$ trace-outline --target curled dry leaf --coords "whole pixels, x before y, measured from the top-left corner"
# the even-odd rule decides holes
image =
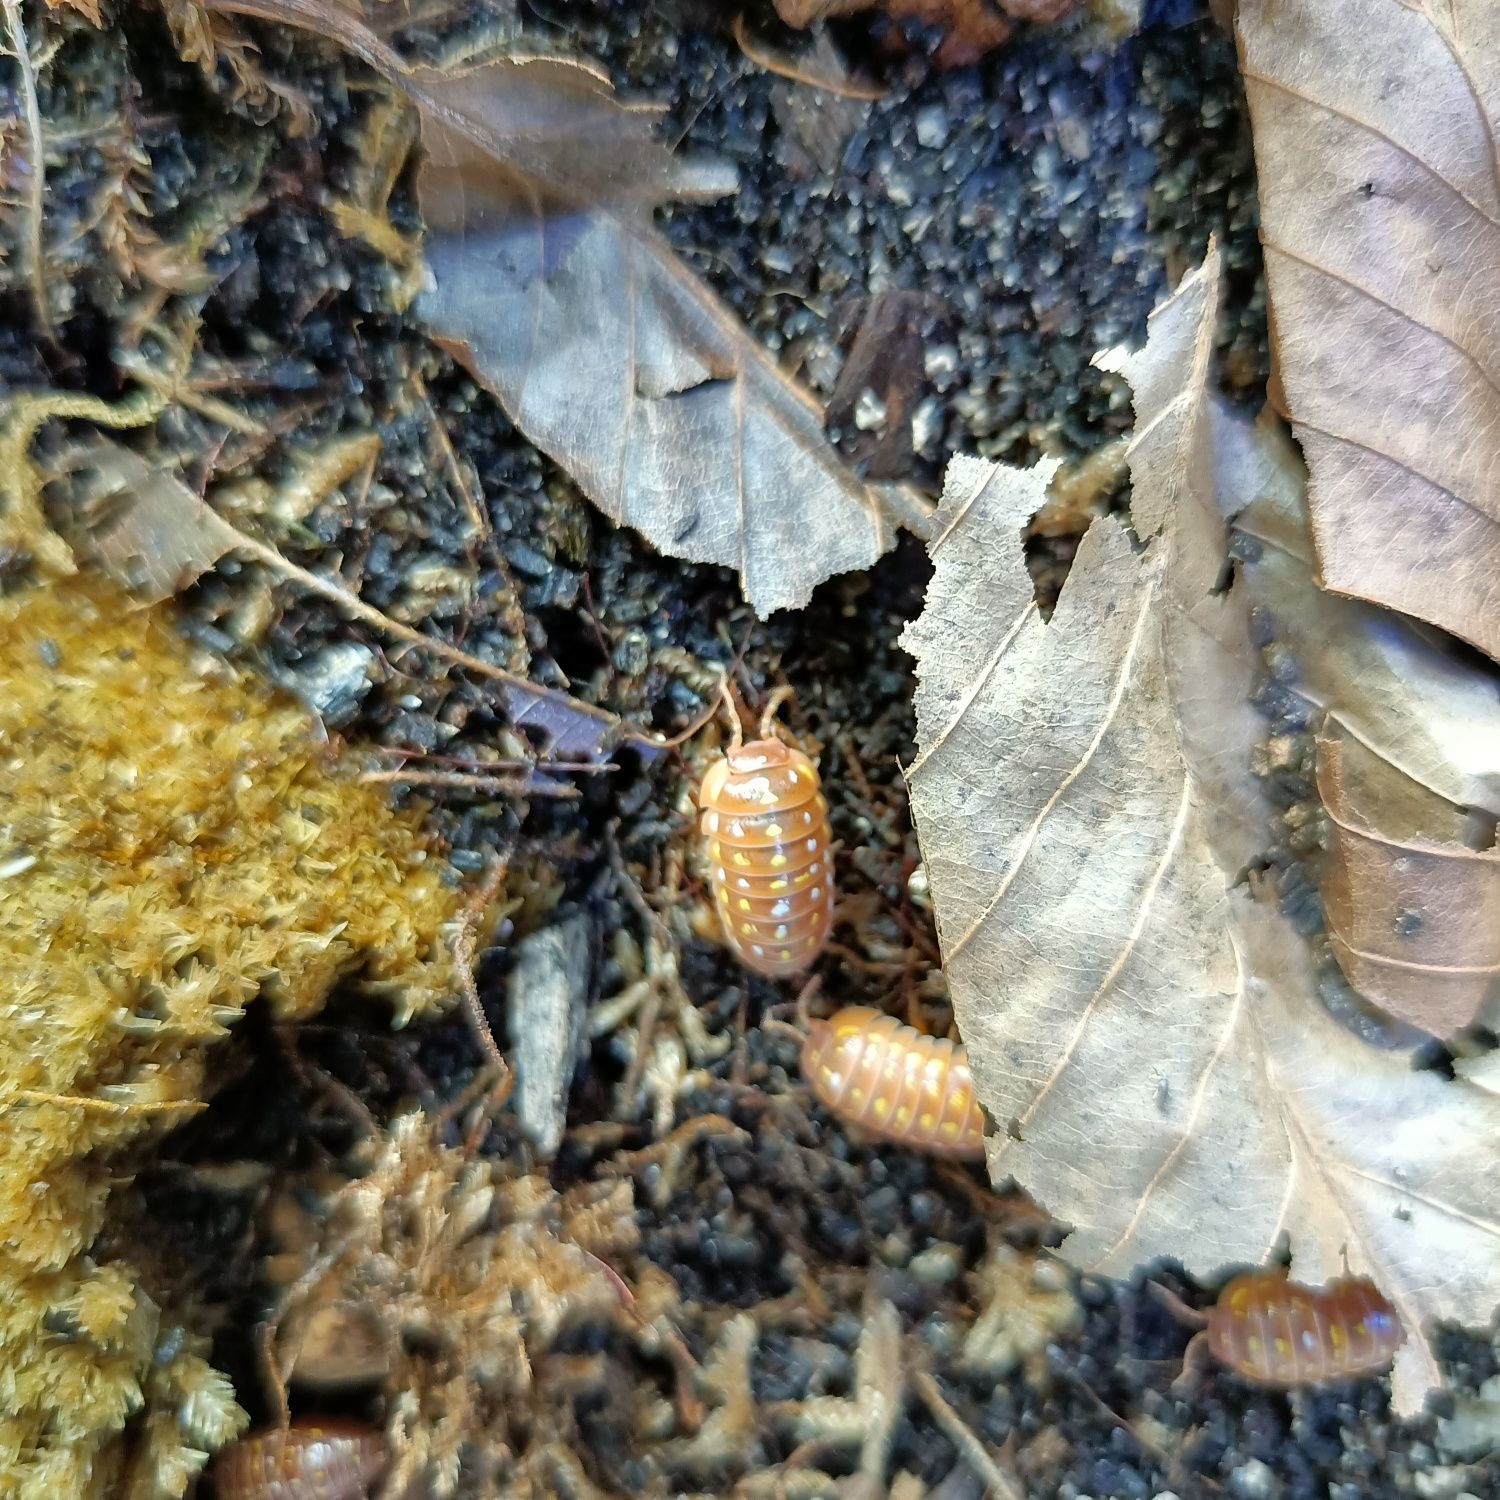
[[[1500,212],[1500,7],[1482,0],[1241,0],[1238,29],[1258,165],[1271,323],[1286,408],[1311,469],[1309,500],[1322,584],[1430,621],[1500,658]]]
[[[1408,1023],[1443,1037],[1473,1022],[1491,998],[1500,975],[1500,859],[1493,830],[1500,808],[1500,675],[1479,659],[1460,658],[1436,633],[1376,607],[1318,589],[1302,491],[1305,471],[1279,421],[1264,419],[1253,427],[1221,411],[1215,414],[1222,508],[1233,521],[1246,589],[1267,630],[1296,668],[1276,689],[1303,701],[1299,713],[1318,734],[1318,787],[1327,811],[1329,857],[1321,891],[1332,949],[1349,981],[1374,1004]]]
[[[1377,1280],[1413,1334],[1395,1369],[1396,1404],[1411,1411],[1440,1377],[1430,1341],[1437,1318],[1482,1320],[1500,1297],[1500,1100],[1470,1085],[1423,1073],[1349,1035],[1320,1007],[1306,952],[1287,921],[1243,886],[1242,870],[1269,838],[1265,810],[1247,764],[1264,726],[1247,706],[1257,667],[1243,586],[1221,587],[1226,541],[1216,499],[1214,424],[1207,395],[1219,260],[1215,251],[1154,317],[1146,350],[1115,362],[1135,388],[1133,537],[1116,517],[1096,521],[1084,538],[1052,619],[1040,619],[1022,556],[1021,531],[1044,497],[1047,473],[956,460],[937,518],[927,608],[905,637],[918,662],[918,755],[907,773],[954,1001],[980,1097],[1001,1127],[989,1145],[992,1176],[1016,1180],[1072,1229],[1063,1251],[1078,1264],[1117,1275],[1169,1254],[1200,1276],[1267,1259],[1288,1235],[1294,1276],[1316,1284],[1350,1267]]]
[[[929,507],[911,490],[866,484],[849,471],[826,440],[818,404],[787,377],[651,226],[646,208],[675,196],[719,196],[733,187],[726,173],[675,160],[652,133],[660,112],[619,102],[604,77],[582,64],[542,58],[507,58],[453,76],[406,65],[354,14],[318,0],[216,0],[216,7],[312,28],[367,61],[412,98],[420,111],[426,160],[417,179],[433,285],[415,303],[418,316],[500,401],[529,439],[565,467],[594,504],[671,556],[737,569],[747,598],[761,614],[806,603],[816,585],[836,573],[868,567],[892,544],[897,523],[923,531]]]

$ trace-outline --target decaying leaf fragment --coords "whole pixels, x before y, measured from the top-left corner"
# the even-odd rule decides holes
[[[1311,468],[1309,500],[1323,586],[1416,615],[1500,658],[1500,171],[1500,7],[1483,0],[1241,0],[1238,32],[1255,140],[1272,330],[1286,407]]]
[[[649,222],[649,206],[682,195],[720,196],[733,185],[725,173],[675,160],[652,134],[659,112],[618,102],[604,77],[582,64],[546,58],[509,57],[454,76],[407,66],[352,13],[310,0],[219,0],[218,7],[312,28],[370,62],[419,106],[426,159],[418,180],[433,285],[415,304],[420,317],[499,399],[528,438],[564,466],[600,509],[672,556],[734,568],[751,603],[761,614],[806,603],[815,585],[836,573],[868,567],[892,544],[897,523],[922,529],[927,507],[913,492],[865,484],[847,469],[826,439],[817,402],[783,374],[728,309],[689,271]]]
[[[1332,951],[1350,982],[1373,1004],[1409,1024],[1444,1037],[1479,1018],[1500,984],[1500,858],[1493,831],[1500,812],[1500,672],[1448,650],[1439,634],[1373,606],[1321,590],[1314,583],[1312,542],[1302,497],[1305,472],[1280,422],[1263,420],[1252,427],[1221,411],[1215,419],[1223,511],[1233,522],[1244,585],[1266,631],[1293,667],[1293,675],[1278,674],[1276,712],[1317,732],[1317,785],[1327,813],[1327,856],[1321,891]]]
[[[1440,1378],[1429,1339],[1437,1317],[1483,1321],[1500,1296],[1500,1099],[1423,1072],[1346,1034],[1319,1005],[1306,954],[1286,920],[1243,887],[1242,872],[1269,836],[1249,757],[1265,728],[1247,705],[1256,670],[1243,588],[1220,586],[1227,541],[1215,499],[1215,446],[1208,387],[1219,261],[1214,254],[1154,316],[1144,352],[1116,361],[1136,391],[1137,426],[1131,450],[1134,537],[1112,516],[1089,528],[1051,620],[1039,618],[1021,551],[1021,530],[1044,496],[1047,473],[955,461],[937,518],[927,610],[904,638],[918,659],[918,755],[907,773],[954,1001],[980,1095],[999,1127],[989,1154],[994,1178],[1015,1179],[1072,1230],[1063,1251],[1078,1264],[1118,1275],[1167,1254],[1200,1276],[1267,1259],[1288,1235],[1294,1276],[1315,1283],[1341,1273],[1344,1253],[1392,1298],[1412,1335],[1396,1366],[1395,1401],[1409,1411]]]

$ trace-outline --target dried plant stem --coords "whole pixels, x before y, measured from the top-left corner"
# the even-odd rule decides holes
[[[780,59],[750,43],[745,33],[744,16],[741,12],[736,15],[731,27],[733,38],[743,54],[750,62],[775,75],[835,96],[855,100],[872,102],[884,99],[889,91],[881,87],[859,84],[846,80],[835,80],[803,72],[790,62]]]
[[[578,788],[572,785],[552,784],[523,777],[484,775],[454,770],[436,771],[395,769],[364,772],[358,779],[368,783],[389,783],[447,788],[486,793],[510,794],[572,800],[581,796]]]
[[[17,64],[30,150],[30,177],[27,196],[28,214],[27,237],[28,273],[39,324],[48,340],[55,341],[56,335],[46,292],[43,242],[43,209],[45,194],[45,165],[41,114],[37,95],[35,75],[21,13],[20,0],[3,0],[9,45]]]
[[[473,974],[479,927],[485,913],[495,900],[508,872],[508,863],[497,859],[487,874],[466,903],[460,920],[461,924],[453,943],[453,955],[463,1001],[475,1037],[496,1075],[495,1091],[508,1090],[511,1071],[496,1041],[484,1012]]]
[[[1004,1472],[985,1445],[943,1396],[937,1382],[930,1373],[923,1371],[913,1377],[914,1387],[940,1426],[995,1500],[1025,1500],[1024,1490],[1012,1477]]]
[[[550,696],[549,692],[526,679],[395,620],[365,602],[348,589],[286,559],[272,547],[238,531],[234,549],[252,557],[274,571],[339,606],[344,611],[381,632],[410,643],[471,672],[505,684],[532,695]],[[614,715],[571,699],[570,706],[579,713],[599,720],[631,737],[655,744],[655,738],[618,720]]]

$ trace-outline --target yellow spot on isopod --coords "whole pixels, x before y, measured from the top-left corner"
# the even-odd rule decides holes
[[[788,889],[789,883],[785,877],[783,877],[771,882],[769,889],[774,892],[782,892]]]
[[[1274,1348],[1279,1355],[1286,1356],[1291,1353],[1291,1344],[1285,1339],[1279,1336],[1273,1340]]]
[[[744,912],[750,912],[752,909],[748,900],[741,896],[738,902],[739,909]]]
[[[794,885],[800,888],[807,883],[811,877],[808,872],[801,872],[795,878]]]
[[[783,830],[780,824],[774,821],[766,824],[765,831],[769,838],[779,840],[783,834]]]
[[[722,847],[718,841],[713,841],[710,846],[710,857],[716,861],[722,861]]]
[[[889,1100],[883,1097],[877,1097],[873,1102],[873,1112],[877,1118],[883,1119],[889,1114],[890,1108]]]
[[[753,924],[746,922],[741,924],[741,932],[745,935],[751,935],[754,930]]]
[[[779,940],[785,940],[788,934],[788,927],[784,924],[780,924],[775,928],[774,936]]]
[[[866,1095],[866,1091],[859,1089],[854,1089],[850,1091],[849,1099],[851,1104],[860,1105],[865,1101]]]
[[[943,1122],[941,1128],[942,1134],[948,1137],[953,1137],[957,1135],[959,1127],[959,1122],[950,1119]]]
[[[933,1128],[935,1124],[935,1116],[929,1112],[925,1112],[920,1115],[918,1123],[921,1129],[925,1132],[930,1132]]]
[[[1328,1328],[1329,1339],[1335,1350],[1341,1349],[1345,1342],[1345,1335],[1343,1329],[1335,1324],[1330,1324]]]
[[[773,855],[769,862],[773,868],[782,868],[788,863],[787,858],[784,854],[778,853]]]
[[[782,948],[779,952],[778,956],[780,961],[789,961],[791,957],[791,953],[788,949]]]
[[[745,867],[751,863],[747,856],[742,853],[737,852],[734,856],[734,863],[738,866]]]

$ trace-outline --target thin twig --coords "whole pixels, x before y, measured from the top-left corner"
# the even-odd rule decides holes
[[[425,752],[402,746],[378,746],[373,748],[382,753],[401,756],[409,760],[488,775],[503,772],[534,772],[543,763],[548,774],[596,775],[616,772],[620,768],[615,762],[589,762],[539,761],[519,758],[486,760]]]
[[[744,14],[739,12],[732,23],[731,30],[735,42],[748,60],[772,74],[842,98],[871,102],[885,99],[888,89],[845,81],[836,81],[802,72],[793,64],[753,47],[747,39],[744,26]]]
[[[41,116],[32,61],[21,12],[20,0],[3,0],[9,43],[17,64],[30,148],[30,178],[28,186],[28,272],[39,323],[48,340],[55,342],[56,336],[46,291],[43,243],[43,209],[45,198],[45,166]]]
[[[473,974],[473,967],[479,927],[485,912],[493,902],[508,874],[508,862],[496,859],[485,878],[467,901],[461,915],[459,929],[453,940],[453,957],[468,1018],[476,1040],[499,1077],[497,1088],[508,1086],[511,1071],[495,1039],[484,1012]]]
[[[573,800],[581,795],[576,786],[513,777],[482,775],[460,771],[432,771],[403,769],[363,772],[358,779],[368,783],[391,783],[439,787],[490,793],[545,797]]]
[[[944,1397],[935,1379],[927,1371],[919,1371],[913,1377],[913,1384],[935,1419],[975,1473],[998,1500],[1025,1500],[1024,1490],[1014,1479],[1003,1471],[986,1446]]]

